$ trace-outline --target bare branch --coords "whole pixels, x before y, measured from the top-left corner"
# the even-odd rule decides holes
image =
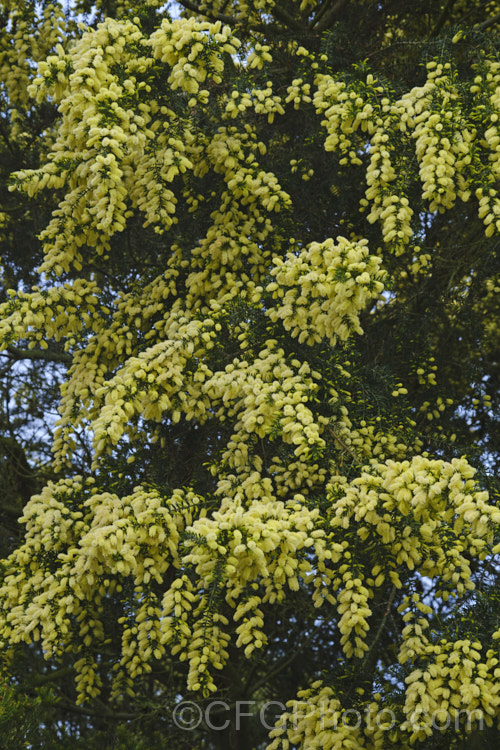
[[[330,425],[328,428],[328,430],[333,437],[336,442],[340,445],[343,450],[343,452],[347,452],[357,463],[360,463],[360,459],[340,437],[334,430]]]
[[[141,714],[138,712],[134,713],[120,712],[113,710],[106,711],[102,710],[102,711],[87,709],[72,703],[60,700],[58,706],[63,710],[71,713],[75,713],[91,717],[99,717],[106,718],[110,720],[136,720]]]
[[[302,25],[302,24],[291,16],[286,10],[282,8],[278,5],[274,5],[271,11],[275,18],[279,21],[283,22],[287,26],[299,32],[304,33],[307,29],[307,27]]]
[[[36,679],[30,683],[30,687],[38,687],[48,683],[49,682],[74,674],[74,666],[57,669],[52,671],[41,675]]]
[[[202,10],[194,3],[189,0],[179,0],[179,4],[185,8],[185,9],[197,14],[198,15],[206,17],[212,20],[219,20],[230,25],[236,25],[236,19],[226,14],[217,12],[213,12]]]
[[[50,361],[57,362],[61,362],[69,364],[72,362],[72,356],[66,353],[40,349],[25,349],[7,345],[6,350],[14,359],[19,360],[25,359]]]
[[[271,677],[274,677],[281,672],[294,661],[301,651],[313,638],[319,631],[323,625],[322,621],[314,627],[290,655],[274,664],[268,673],[263,676],[256,684],[251,687],[254,694],[263,686],[266,684]]]
[[[338,0],[336,2],[329,12],[325,13],[323,17],[318,23],[314,29],[315,33],[319,34],[328,29],[340,18],[348,4],[349,0]]]
[[[369,656],[377,644],[383,631],[385,624],[390,613],[391,609],[397,590],[395,585],[393,585],[391,590],[383,616],[376,633],[374,638],[366,654],[363,662],[361,666],[361,671],[365,667]]]
[[[221,12],[214,12],[200,9],[195,3],[190,0],[179,0],[179,4],[187,10],[199,15],[215,21],[219,20],[229,25],[234,26],[238,26],[238,20],[231,16]],[[276,5],[270,10],[277,20],[294,29],[303,33],[306,29],[284,9]],[[247,24],[247,28],[256,31],[263,31],[269,29],[270,25],[261,23],[262,24]]]
[[[309,25],[309,29],[312,30],[320,22],[323,17],[329,10],[332,4],[332,0],[326,0],[321,6],[316,16],[312,18],[312,19]]]
[[[437,36],[445,24],[454,5],[457,0],[448,0],[430,35],[433,37]]]
[[[499,13],[474,27],[475,32],[476,31],[482,31],[487,28],[499,22],[500,22],[500,11]]]

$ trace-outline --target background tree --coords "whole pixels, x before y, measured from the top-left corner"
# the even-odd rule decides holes
[[[500,65],[495,4],[366,2],[184,3],[177,21],[152,5],[81,7],[86,29],[53,5],[4,6],[2,178],[14,170],[10,193],[1,188],[5,289],[0,330],[6,357],[21,364],[4,372],[4,476],[9,476],[27,533],[15,543],[13,527],[3,549],[16,546],[3,563],[1,631],[6,673],[18,690],[42,703],[40,719],[27,738],[33,747],[225,747],[232,748],[338,747],[349,740],[365,748],[497,746],[499,600],[496,591],[499,511],[497,507],[498,418],[499,158]],[[177,726],[172,711],[182,696],[204,708],[216,698],[231,709],[209,714],[219,730],[203,725],[191,733]],[[234,721],[237,701],[287,703],[289,716],[247,717],[238,732]],[[51,410],[57,381],[62,392],[50,468],[36,430],[52,431]],[[345,710],[362,712],[360,727],[347,726]],[[380,722],[383,708],[395,714],[392,729]]]

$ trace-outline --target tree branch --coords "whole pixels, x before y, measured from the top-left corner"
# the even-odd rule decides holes
[[[219,20],[230,25],[234,26],[236,23],[236,19],[226,14],[217,12],[213,12],[202,10],[194,3],[189,0],[179,0],[179,4],[186,9],[198,15],[207,17],[211,20]]]
[[[487,28],[495,24],[496,23],[500,22],[500,11],[499,13],[483,22],[477,26],[473,27],[475,31],[482,31]]]
[[[350,0],[338,0],[336,2],[329,12],[325,13],[323,17],[318,23],[314,30],[316,34],[320,34],[332,26],[340,17],[343,13],[349,1]]]
[[[40,349],[25,349],[7,345],[6,350],[11,356],[17,360],[27,359],[36,360],[43,360],[57,362],[63,362],[69,364],[72,362],[72,356],[63,352],[58,352]]]
[[[457,0],[449,0],[446,4],[431,33],[431,37],[437,36],[446,22],[453,7],[456,1]]]
[[[309,25],[309,29],[311,30],[320,22],[323,17],[328,11],[332,4],[332,0],[325,0],[315,17],[313,17]]]
[[[340,445],[343,450],[343,452],[347,452],[357,463],[361,463],[359,458],[352,450],[349,446],[345,444],[338,434],[335,432],[331,426],[329,425],[328,430],[333,437],[336,442]]]
[[[30,683],[30,687],[38,687],[43,685],[54,680],[74,674],[74,667],[64,667],[39,676],[37,679]]]
[[[66,700],[66,702],[61,701],[57,704],[61,709],[68,712],[75,713],[89,717],[96,717],[105,718],[113,720],[136,720],[142,715],[138,712],[134,713],[111,711],[97,711],[83,708]]]
[[[286,10],[282,8],[278,5],[274,5],[271,11],[273,15],[277,20],[282,22],[289,27],[303,34],[307,29],[307,27],[305,27],[298,21],[291,16]]]
[[[206,10],[201,10],[195,3],[190,0],[179,0],[179,4],[186,9],[196,14],[214,21],[220,21],[234,27],[238,25],[237,19],[222,12],[213,12]],[[303,33],[306,29],[282,8],[275,5],[272,9],[272,13],[276,19],[286,24],[295,30]],[[261,31],[268,30],[270,25],[261,23],[262,24],[248,24],[247,28],[256,31]]]
[[[377,644],[385,626],[386,621],[390,613],[391,607],[395,597],[397,589],[395,585],[393,585],[391,590],[383,616],[376,633],[374,639],[371,644],[366,654],[361,667],[361,671],[365,667],[368,659],[371,653]]]
[[[292,653],[287,657],[280,661],[277,661],[267,674],[266,674],[252,686],[253,695],[263,686],[268,682],[271,677],[274,677],[281,672],[294,661],[306,644],[311,641],[313,637],[317,634],[324,623],[321,621],[312,629],[306,637]],[[247,683],[247,688],[250,686]]]

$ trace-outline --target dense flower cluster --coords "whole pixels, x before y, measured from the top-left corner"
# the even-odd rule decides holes
[[[285,328],[301,342],[306,341],[311,345],[326,338],[334,346],[337,339],[346,340],[353,331],[362,334],[358,313],[366,307],[369,300],[382,292],[384,275],[380,270],[380,258],[368,255],[366,239],[354,244],[342,237],[338,237],[336,245],[331,238],[322,244],[314,243],[297,255],[290,251],[285,261],[277,258],[271,273],[276,280],[266,288],[282,302],[268,312],[272,321],[282,320]]]
[[[457,197],[466,202],[474,192],[479,201],[479,216],[484,221],[487,237],[500,228],[496,182],[498,102],[499,67],[497,62],[484,60],[486,87],[472,86],[470,91],[475,94],[481,92],[483,104],[468,112],[464,110],[463,103],[469,93],[459,86],[451,63],[429,62],[427,81],[424,86],[415,88],[397,100],[368,73],[365,83],[358,81],[349,84],[335,80],[331,75],[319,74],[316,79],[315,108],[323,117],[323,124],[326,129],[325,150],[340,152],[342,163],[362,164],[361,157],[368,140],[370,160],[366,173],[366,199],[371,208],[369,221],[381,220],[384,242],[399,254],[414,234],[412,222],[413,212],[399,175],[413,173],[404,146],[410,139],[415,141],[415,150],[422,187],[422,198],[429,202],[429,211],[442,211],[452,208]],[[484,121],[483,108],[490,112],[489,121]],[[482,76],[477,76],[477,83],[482,83]],[[478,132],[485,134],[478,138]]]

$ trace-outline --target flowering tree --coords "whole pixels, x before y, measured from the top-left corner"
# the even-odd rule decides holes
[[[9,290],[1,307],[0,340],[11,356],[55,363],[61,380],[59,418],[52,446],[54,475],[23,508],[24,536],[3,563],[0,629],[7,674],[29,653],[44,657],[37,683],[51,682],[61,710],[83,718],[75,738],[100,733],[111,720],[157,718],[158,737],[150,728],[146,747],[293,748],[459,747],[481,729],[494,739],[500,709],[498,596],[494,592],[500,521],[493,471],[496,464],[500,199],[500,73],[494,8],[478,8],[463,28],[464,3],[444,3],[417,20],[406,6],[315,2],[182,4],[181,19],[148,5],[97,10],[98,19],[80,28],[52,5],[42,8],[51,36],[40,56],[23,44],[15,11],[3,34],[8,54],[18,54],[26,79],[3,73],[10,102],[23,89],[21,120],[49,112],[37,135],[37,163],[16,169],[6,201],[51,211],[39,236],[42,256],[36,283]],[[182,698],[193,702],[206,719],[190,733],[173,709]],[[9,125],[18,139],[23,135],[10,108]],[[240,711],[242,701],[259,709],[253,718]],[[358,18],[358,47],[349,45]],[[35,271],[23,260],[25,280]]]

